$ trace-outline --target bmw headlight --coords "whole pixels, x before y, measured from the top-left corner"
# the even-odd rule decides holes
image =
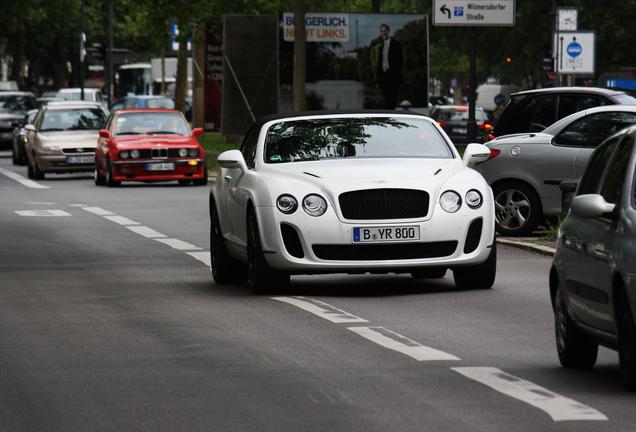
[[[479,191],[472,189],[467,192],[465,196],[465,200],[467,205],[472,209],[477,209],[482,206],[483,199],[481,194]]]
[[[279,196],[276,203],[277,207],[282,213],[287,214],[291,214],[295,212],[298,207],[298,202],[293,196],[286,194],[283,195]]]
[[[453,191],[446,191],[441,195],[440,200],[440,204],[443,210],[449,213],[457,212],[460,208],[462,203],[461,198],[459,194]]]
[[[139,158],[140,154],[140,152],[139,151],[135,149],[130,152],[130,156],[134,159],[135,159]]]
[[[190,149],[189,149],[188,153],[190,157],[194,157],[198,156],[199,152],[200,151],[196,148],[192,148]]]
[[[323,215],[326,211],[327,207],[327,203],[325,199],[318,195],[314,194],[310,194],[305,197],[302,202],[304,211],[308,214],[312,216],[319,216]]]
[[[181,148],[180,150],[179,148],[178,155],[181,157],[186,157],[188,154],[188,150],[185,148]]]
[[[129,152],[127,151],[121,151],[119,155],[121,159],[127,159],[129,156]]]

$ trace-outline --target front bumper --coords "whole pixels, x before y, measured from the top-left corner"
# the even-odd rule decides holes
[[[259,222],[261,239],[268,264],[274,268],[298,274],[343,272],[347,273],[364,272],[407,272],[425,267],[443,267],[450,268],[483,263],[488,258],[494,238],[494,203],[486,200],[480,209],[474,210],[464,206],[457,213],[451,214],[444,212],[437,203],[429,220],[398,220],[366,222],[341,221],[331,207],[320,217],[309,216],[301,208],[291,215],[284,215],[274,207],[260,207],[256,209]],[[353,227],[384,227],[399,226],[419,226],[421,236],[418,241],[399,243],[368,244],[353,243]],[[285,242],[281,225],[292,227],[297,234],[303,257]],[[476,239],[473,229],[469,236],[470,225],[480,219],[482,223]]]
[[[118,160],[112,162],[113,169],[112,176],[113,180],[118,181],[159,181],[190,180],[203,179],[206,175],[206,163],[204,159],[192,159],[138,160]],[[148,164],[169,163],[174,164],[174,170],[164,171],[151,171],[146,169]]]
[[[41,153],[37,155],[37,163],[39,168],[44,172],[56,172],[60,173],[69,172],[80,172],[93,171],[94,169],[94,153],[79,153],[70,155],[62,154],[57,155],[43,154]],[[90,162],[80,162],[82,163],[70,162],[75,157],[82,157],[93,158]]]

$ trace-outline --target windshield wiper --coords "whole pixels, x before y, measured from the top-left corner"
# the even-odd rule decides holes
[[[161,134],[173,134],[180,135],[179,133],[172,131],[151,131],[147,133],[148,135]]]
[[[119,132],[115,134],[116,136],[127,135],[139,135],[142,133],[138,132],[129,131],[127,132]]]
[[[67,129],[59,128],[49,128],[45,129],[42,129],[38,132],[42,132],[59,131],[64,131]]]

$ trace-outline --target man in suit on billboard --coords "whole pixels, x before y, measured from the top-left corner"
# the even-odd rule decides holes
[[[401,45],[398,41],[391,37],[391,31],[387,24],[380,25],[380,35],[383,41],[378,50],[378,58],[377,71],[378,83],[383,93],[386,109],[393,109],[397,106],[398,94],[398,88],[402,81],[402,77],[403,57]]]

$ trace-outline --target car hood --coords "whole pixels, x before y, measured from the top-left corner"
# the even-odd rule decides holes
[[[540,143],[538,144],[550,143],[554,136],[550,134],[540,133],[521,133],[519,134],[513,134],[501,136],[485,144],[489,147],[493,147],[498,145],[515,144],[515,145],[522,144],[531,144]]]
[[[129,148],[153,148],[159,146],[186,146],[197,145],[197,141],[190,136],[174,135],[125,135],[123,136],[115,137],[114,140],[116,146],[122,149]]]
[[[79,147],[94,148],[97,146],[98,136],[98,131],[94,130],[74,130],[72,131],[62,131],[40,132],[38,134],[39,139],[49,145],[55,145],[61,148],[72,148]]]

